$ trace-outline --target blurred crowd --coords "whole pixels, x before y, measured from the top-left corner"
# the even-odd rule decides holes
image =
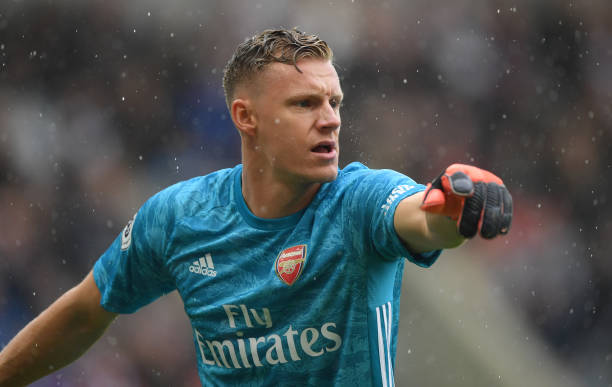
[[[373,168],[393,168],[421,182],[429,181],[452,162],[472,163],[492,171],[503,179],[515,199],[515,216],[509,237],[492,243],[477,242],[463,247],[474,254],[474,265],[483,265],[510,301],[547,343],[551,355],[580,375],[586,386],[612,385],[612,279],[610,182],[612,175],[612,25],[608,1],[508,1],[460,0],[444,2],[391,0],[380,2],[353,0],[295,2],[261,1],[121,1],[15,0],[0,3],[0,349],[22,326],[83,277],[145,199],[169,184],[240,163],[239,138],[229,119],[221,86],[223,68],[238,42],[265,28],[286,26],[318,34],[332,46],[346,98],[342,113],[341,165],[358,160]],[[159,301],[166,309],[145,310],[117,322],[106,337],[77,364],[37,384],[42,385],[192,385],[198,383],[190,328],[179,304],[172,299]]]

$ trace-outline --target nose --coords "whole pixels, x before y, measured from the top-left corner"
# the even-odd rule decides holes
[[[341,126],[340,112],[332,107],[330,103],[325,103],[322,107],[320,111],[320,116],[317,121],[317,128],[320,130],[325,130],[332,131],[337,129]]]

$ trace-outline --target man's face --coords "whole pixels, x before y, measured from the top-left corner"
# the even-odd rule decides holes
[[[299,184],[332,181],[337,177],[339,147],[338,140],[340,125],[340,108],[342,93],[338,76],[331,62],[326,60],[306,58],[296,63],[303,73],[299,73],[293,65],[273,63],[264,70],[255,83],[256,90],[253,97],[254,113],[257,117],[256,152],[263,158],[275,177],[283,181]]]

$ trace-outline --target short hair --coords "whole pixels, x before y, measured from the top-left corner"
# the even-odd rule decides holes
[[[224,70],[223,85],[227,105],[230,109],[237,86],[245,82],[251,81],[257,73],[261,72],[267,65],[274,62],[291,64],[301,73],[297,63],[301,58],[318,58],[331,61],[333,57],[333,52],[326,42],[315,35],[309,35],[294,28],[292,29],[268,29],[247,39],[243,43],[239,44]]]

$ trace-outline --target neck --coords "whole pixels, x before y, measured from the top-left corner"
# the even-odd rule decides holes
[[[265,169],[245,163],[242,172],[242,194],[248,207],[254,215],[263,218],[278,218],[288,216],[297,212],[309,205],[320,187],[321,183],[299,183],[273,176],[269,168]]]

